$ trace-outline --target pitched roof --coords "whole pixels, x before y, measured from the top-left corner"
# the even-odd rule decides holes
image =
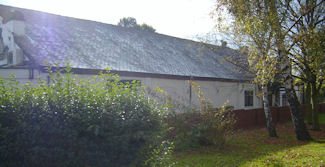
[[[238,71],[234,65],[225,61],[224,56],[238,54],[234,49],[215,46],[155,33],[129,28],[125,28],[113,25],[96,22],[51,14],[43,12],[11,7],[0,5],[0,10],[6,10],[13,9],[17,10],[23,14],[26,26],[26,36],[22,37],[16,38],[16,43],[39,65],[45,65],[43,61],[47,61],[51,64],[59,63],[64,64],[68,59],[73,68],[98,69],[110,67],[114,70],[146,73],[204,77],[243,80],[249,80],[250,78],[242,72]]]

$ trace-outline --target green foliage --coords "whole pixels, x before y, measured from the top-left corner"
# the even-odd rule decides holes
[[[169,137],[172,138],[175,143],[175,149],[184,150],[197,147],[202,146],[212,145],[220,149],[225,144],[226,140],[226,135],[233,130],[236,121],[232,112],[232,107],[227,106],[227,102],[224,106],[222,106],[216,109],[209,105],[209,99],[205,98],[198,85],[194,81],[189,83],[195,88],[198,99],[201,104],[201,106],[195,108],[193,107],[188,107],[178,104],[173,104],[171,105],[174,110],[168,115],[167,122],[172,129],[169,133]],[[183,113],[176,113],[181,112]]]
[[[320,113],[319,116],[319,123],[321,124],[325,124],[325,113]]]
[[[217,0],[217,4],[216,17],[221,21],[226,21],[225,19],[229,19],[229,18],[219,13],[227,11],[231,15],[233,19],[230,23],[225,25],[219,26],[219,29],[224,31],[233,32],[234,38],[240,42],[240,45],[246,45],[248,50],[248,58],[249,64],[251,68],[250,70],[254,72],[255,76],[255,83],[262,85],[266,85],[270,82],[273,82],[278,69],[275,69],[278,67],[277,52],[274,48],[275,42],[275,32],[274,23],[270,21],[275,19],[274,13],[272,13],[272,1],[249,1]]]
[[[172,159],[172,150],[174,149],[173,144],[168,141],[163,141],[157,147],[153,148],[154,147],[148,147],[152,150],[148,156],[149,158],[145,161],[145,165],[149,167],[170,167],[175,165],[176,164]],[[143,166],[142,164],[141,166]]]
[[[168,157],[171,151],[172,143],[166,142],[164,136],[167,128],[163,121],[166,114],[166,107],[145,96],[144,92],[137,82],[122,84],[117,76],[110,74],[107,70],[90,80],[77,79],[71,72],[70,66],[64,69],[48,67],[50,80],[49,84],[40,79],[37,84],[21,84],[12,77],[8,80],[0,79],[0,166],[126,166],[145,166],[149,161],[153,163],[152,158],[159,156],[155,163],[163,163],[168,164]]]
[[[117,25],[123,27],[129,28],[133,28],[141,30],[150,32],[154,32],[156,31],[153,27],[149,25],[144,23],[140,25],[141,24],[137,24],[137,22],[135,18],[131,17],[128,17],[120,19]]]
[[[132,17],[125,17],[127,18],[123,18],[119,20],[118,25],[119,26],[129,28],[133,28],[138,26],[136,19]]]
[[[140,29],[145,30],[143,31],[155,32],[156,30],[151,26],[147,24],[143,23],[144,24],[139,25]]]
[[[235,122],[233,114],[231,113],[232,109],[231,107],[221,106],[217,110],[211,109],[204,111],[200,110],[191,108],[183,109],[184,113],[171,112],[168,117],[167,122],[173,128],[169,133],[169,137],[173,139],[175,143],[175,149],[180,150],[185,150],[202,146],[212,145],[220,149],[224,145],[226,141],[226,137],[233,129]]]

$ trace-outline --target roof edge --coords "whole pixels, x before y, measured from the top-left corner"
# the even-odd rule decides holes
[[[126,71],[110,70],[111,73],[116,74],[123,77],[134,77],[153,78],[164,79],[185,80],[190,80],[205,81],[209,81],[230,82],[235,82],[239,83],[246,82],[250,82],[253,80],[240,80],[224,78],[201,77],[195,76],[184,76],[180,75],[162,74],[151,73],[137,72]],[[72,68],[71,70],[74,74],[89,75],[98,75],[101,71],[105,71],[102,69],[92,69],[76,68]],[[45,68],[49,66],[15,66],[13,67],[0,67],[0,69],[29,69],[33,68],[34,69],[38,69],[42,72],[44,73],[48,73],[47,69]],[[63,67],[58,67],[61,68],[65,68]]]

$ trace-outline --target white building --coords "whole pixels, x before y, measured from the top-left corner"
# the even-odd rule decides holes
[[[261,99],[257,97],[257,87],[251,82],[253,78],[228,61],[227,57],[239,54],[235,50],[225,47],[221,47],[192,41],[155,33],[84,20],[50,14],[42,12],[0,5],[0,76],[6,79],[11,72],[22,82],[30,81],[35,82],[38,75],[47,80],[47,74],[43,67],[57,63],[64,64],[69,60],[74,72],[81,77],[90,77],[106,67],[111,67],[111,71],[118,74],[124,80],[140,80],[147,88],[154,89],[159,86],[173,99],[184,104],[198,104],[194,90],[188,81],[195,81],[200,87],[205,96],[209,98],[214,107],[222,105],[227,101],[236,109],[262,108]]]

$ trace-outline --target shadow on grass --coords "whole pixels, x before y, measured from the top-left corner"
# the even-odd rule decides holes
[[[319,143],[325,143],[325,140],[321,141],[323,140],[315,140],[312,142]]]
[[[227,166],[252,166],[256,165],[261,166],[288,166],[288,163],[300,163],[304,166],[309,165],[315,156],[318,156],[319,152],[313,152],[317,149],[319,149],[319,143],[325,143],[325,124],[321,127],[323,131],[310,131],[311,134],[315,141],[309,142],[296,141],[294,130],[291,123],[277,125],[277,131],[280,138],[269,138],[266,128],[263,128],[251,130],[244,130],[235,132],[234,135],[230,136],[228,144],[221,150],[209,147],[202,148],[195,150],[177,153],[175,153],[175,159],[178,163],[178,166],[200,166],[204,167]],[[324,157],[320,157],[317,160]],[[316,163],[321,163],[320,161]]]

